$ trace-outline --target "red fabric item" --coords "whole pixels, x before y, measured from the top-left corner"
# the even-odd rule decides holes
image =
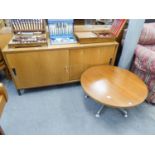
[[[150,23],[148,24],[144,24],[144,26],[140,36],[139,43],[139,44],[148,45],[155,44],[155,23]]]
[[[137,45],[137,46],[135,50],[135,59],[134,63],[137,68],[145,72],[149,72],[155,74],[155,52],[141,45]]]
[[[144,24],[144,28],[143,29],[139,40],[139,44],[136,46],[135,53],[135,57],[132,65],[132,69],[131,70],[136,74],[145,82],[148,87],[149,91],[148,96],[146,100],[150,103],[154,104],[155,106],[155,23],[151,23],[147,24]]]
[[[120,32],[123,28],[127,20],[125,19],[115,19],[111,27],[111,31],[117,38]]]
[[[148,72],[145,72],[137,68],[133,62],[132,70],[131,68],[132,72],[133,72],[141,78],[146,84],[148,88],[149,92],[147,98],[146,97],[147,102],[151,103],[151,104],[155,105],[155,74],[152,74]]]

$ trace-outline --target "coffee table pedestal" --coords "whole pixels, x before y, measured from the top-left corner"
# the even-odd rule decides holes
[[[105,105],[101,105],[101,106],[95,115],[98,119],[101,115],[104,109],[107,108]],[[120,109],[116,109],[126,118],[128,117],[128,113],[126,109],[118,108]],[[85,98],[88,98],[87,94],[86,96],[85,94]]]

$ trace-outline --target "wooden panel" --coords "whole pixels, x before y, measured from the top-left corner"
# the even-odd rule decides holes
[[[7,91],[5,87],[1,82],[0,85],[0,94],[4,96],[6,101],[8,100],[8,95]]]
[[[8,33],[4,34],[0,34],[0,48],[3,49],[8,43],[12,37],[12,34],[11,33]]]
[[[101,63],[100,60],[100,48],[87,48],[85,49],[84,50],[84,68],[86,69],[92,66],[97,65]]]
[[[90,48],[84,49],[84,65],[85,69],[86,69],[92,66],[96,65],[109,64],[112,59],[114,56],[115,50],[115,46],[106,46],[104,47]]]
[[[1,115],[3,110],[6,103],[6,101],[4,95],[1,94],[0,97],[0,117]]]
[[[81,76],[81,74],[82,74],[84,70],[83,61],[83,49],[72,49],[74,50],[70,50],[69,55],[69,61],[70,71],[70,75],[69,79],[72,80],[79,80]]]
[[[68,59],[68,50],[60,50],[58,51],[43,51],[23,53],[8,54],[6,55],[10,69],[13,78],[16,84],[17,89],[18,88],[27,88],[34,87],[43,86],[61,83],[65,82],[69,80],[68,65],[69,60]]]
[[[8,99],[8,95],[6,89],[2,83],[0,83],[0,116],[1,116],[7,100]],[[3,135],[4,133],[3,129],[2,129],[0,125],[0,135]]]
[[[78,49],[70,50],[69,58],[70,70],[70,80],[79,80],[81,76],[82,73],[88,68],[95,65],[109,64],[113,64],[114,61],[113,61],[115,54],[115,46],[106,46],[104,47],[89,48],[83,49]]]
[[[108,25],[94,25],[90,26],[84,25],[74,25],[74,32],[84,32],[99,31],[105,31],[109,32],[110,31],[110,27],[112,26]]]
[[[0,32],[0,61],[3,61],[3,57],[1,51],[8,43],[12,36],[12,34],[10,33],[3,33],[1,34]]]
[[[110,42],[115,41],[115,36],[109,32],[110,33],[104,32],[76,32],[75,35],[80,44],[86,44],[95,43]]]
[[[100,50],[100,56],[101,60],[100,60],[102,64],[109,64],[113,65],[114,61],[112,60],[115,59],[115,54],[116,50],[115,52],[116,47],[114,46],[109,46],[107,47],[101,47]]]
[[[5,26],[4,21],[3,19],[0,19],[0,29],[4,27]]]
[[[10,53],[14,52],[18,53],[18,52],[20,53],[25,52],[40,51],[46,51],[44,50],[49,51],[55,50],[68,49],[77,49],[86,48],[103,47],[108,46],[106,47],[111,46],[117,46],[118,44],[118,43],[114,41],[114,42],[97,43],[85,44],[81,44],[77,43],[73,44],[64,44],[60,46],[61,45],[54,45],[48,44],[48,46],[38,47],[39,48],[34,47],[26,48],[9,48],[7,47],[3,49],[3,53]]]

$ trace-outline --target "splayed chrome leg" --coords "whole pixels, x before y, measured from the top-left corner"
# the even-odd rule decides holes
[[[125,118],[129,117],[128,116],[128,114],[127,110],[123,109],[118,109]]]
[[[85,95],[86,100],[89,96],[85,94]]]
[[[98,118],[100,117],[102,112],[105,107],[104,105],[102,106],[101,106],[99,110],[97,112],[95,116]]]

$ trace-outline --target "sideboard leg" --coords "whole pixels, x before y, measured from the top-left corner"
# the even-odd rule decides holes
[[[123,109],[118,109],[125,118],[129,117],[128,116],[128,114],[127,110]]]
[[[17,89],[18,95],[21,96],[22,94],[21,95],[21,90],[19,89]]]
[[[0,127],[0,135],[5,135],[5,134],[1,126]]]
[[[100,117],[102,112],[105,107],[103,104],[97,112],[95,116],[98,118]]]

